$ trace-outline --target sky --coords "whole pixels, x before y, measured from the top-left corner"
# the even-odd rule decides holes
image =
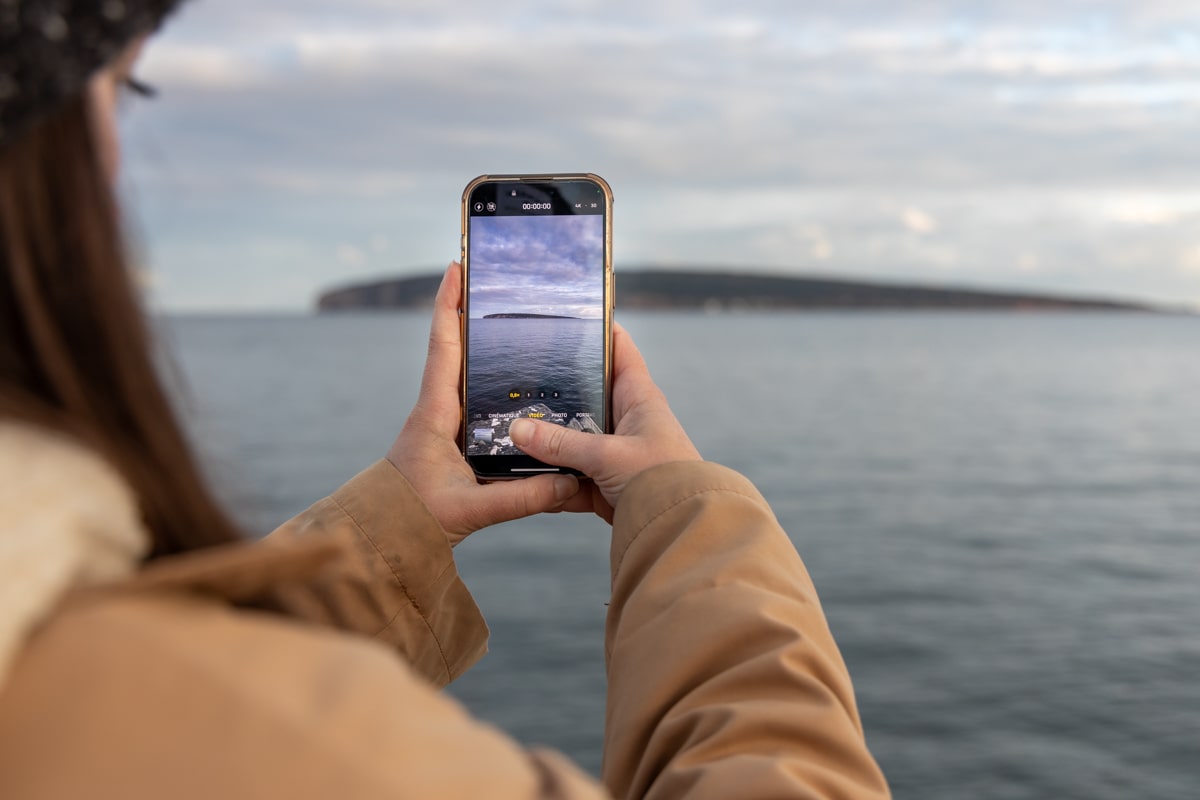
[[[479,318],[492,314],[515,313],[602,319],[604,310],[604,217],[600,215],[577,216],[477,216],[472,218],[469,316]]]
[[[1161,0],[1109,2],[841,0],[835,4],[785,0],[533,1],[192,0],[148,48],[139,76],[160,88],[158,100],[126,109],[124,191],[144,282],[154,307],[170,311],[306,310],[322,289],[368,279],[437,271],[458,254],[461,192],[470,179],[484,173],[596,172],[614,186],[614,267],[714,268],[1100,296],[1200,307],[1200,4]]]

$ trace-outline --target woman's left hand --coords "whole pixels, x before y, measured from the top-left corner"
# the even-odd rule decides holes
[[[580,489],[576,478],[568,475],[541,475],[514,481],[480,484],[456,443],[461,430],[460,382],[462,363],[462,331],[459,313],[462,281],[460,264],[450,263],[436,297],[426,366],[417,403],[386,457],[410,483],[444,529],[453,547],[476,530],[498,523],[546,512],[561,511]]]

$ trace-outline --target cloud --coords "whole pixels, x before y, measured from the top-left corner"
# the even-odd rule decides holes
[[[346,266],[356,268],[362,266],[367,260],[367,255],[360,249],[354,245],[344,244],[338,247],[336,255],[339,262]]]
[[[1185,249],[1181,255],[1179,262],[1179,266],[1182,272],[1186,274],[1200,274],[1200,242]]]
[[[225,49],[228,65],[198,70],[184,91],[211,89],[211,74],[270,77],[271,85],[245,86],[253,101],[239,120],[258,124],[265,110],[289,125],[288,140],[352,132],[362,157],[378,158],[387,147],[417,147],[448,167],[473,151],[529,158],[586,151],[631,173],[677,180],[761,181],[796,175],[823,183],[967,185],[974,180],[1062,181],[1074,177],[1122,177],[1122,161],[1095,151],[1112,143],[1104,134],[1119,122],[1149,129],[1148,121],[1116,117],[1123,107],[1139,109],[1146,97],[1127,92],[1125,106],[1097,107],[1085,130],[1071,105],[1138,87],[1155,102],[1182,103],[1163,87],[1193,85],[1200,70],[1200,55],[1169,37],[1131,41],[1113,32],[1097,37],[1089,31],[1031,28],[1010,22],[997,30],[910,23],[906,29],[839,21],[814,22],[790,12],[771,25],[722,18],[655,27],[626,12],[597,25],[582,25],[577,18],[546,19],[532,48],[520,13],[498,21],[494,13],[412,21],[398,14],[381,23],[377,7],[367,5],[360,20],[345,12],[336,24],[303,26],[303,17]],[[196,49],[215,61],[218,44],[179,44],[182,60]],[[1019,106],[1032,101],[1047,107],[1031,118]],[[231,101],[227,93],[200,102]]]
[[[616,187],[617,262],[746,263],[774,270],[813,269],[916,280],[943,279],[1168,297],[1200,295],[1175,269],[1189,245],[1176,230],[1195,219],[1194,187],[1199,185],[1200,54],[1194,9],[1164,0],[1105,4],[981,1],[968,9],[925,0],[901,4],[854,0],[819,9],[784,1],[742,3],[735,12],[718,2],[503,4],[465,0],[452,10],[432,2],[277,0],[211,0],[189,5],[149,52],[143,76],[162,85],[162,100],[130,118],[129,166],[154,254],[177,253],[191,225],[228,241],[285,240],[307,256],[311,285],[275,295],[282,304],[304,306],[321,286],[346,277],[334,254],[346,241],[373,255],[372,236],[387,237],[389,268],[428,268],[457,254],[459,193],[470,178],[481,173],[587,169],[601,173]],[[173,279],[184,264],[155,261],[168,280],[160,294],[168,305],[187,305],[190,282]],[[234,268],[209,267],[212,281],[236,281]],[[1021,267],[1023,253],[1038,253],[1036,270]],[[1129,278],[1135,252],[1147,260]],[[279,285],[301,287],[292,275]]]
[[[818,226],[806,226],[802,231],[803,235],[807,238],[811,246],[810,253],[813,259],[819,262],[828,261],[834,254],[834,245],[823,229]]]
[[[473,217],[470,237],[469,292],[469,313],[472,318],[501,313],[525,313],[586,318],[603,317],[604,261],[603,256],[604,218],[600,216]]]
[[[928,235],[937,231],[939,222],[926,212],[916,207],[907,207],[901,213],[900,218],[905,227],[914,233],[921,235]]]
[[[271,75],[264,65],[245,55],[216,44],[197,44],[179,43],[169,47],[150,47],[143,61],[143,68],[154,75],[156,79],[165,83],[208,90],[241,90],[267,86],[275,76]]]

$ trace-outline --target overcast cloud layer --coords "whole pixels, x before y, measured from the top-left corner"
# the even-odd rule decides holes
[[[469,314],[473,319],[495,314],[533,314],[600,319],[604,311],[604,217],[599,215],[580,216],[509,216],[472,218]]]
[[[159,306],[170,309],[303,309],[323,287],[373,276],[427,271],[457,256],[461,188],[475,175],[491,172],[595,171],[615,187],[615,265],[713,266],[1118,296],[1200,305],[1200,13],[1192,3],[1164,2],[840,2],[833,8],[798,2],[588,2],[388,2],[384,0],[194,0],[150,48],[140,74],[163,90],[162,99],[127,115],[126,185],[146,248],[147,279]]]

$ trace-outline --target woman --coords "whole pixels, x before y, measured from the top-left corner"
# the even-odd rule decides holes
[[[131,78],[141,41],[176,4],[163,0],[0,0],[0,541],[0,795],[7,798],[112,797],[602,797],[885,797],[888,789],[864,743],[851,685],[803,566],[760,495],[742,476],[700,460],[624,331],[615,333],[615,436],[587,437],[544,423],[513,424],[514,441],[533,456],[581,470],[593,480],[543,476],[513,483],[479,486],[457,450],[460,271],[451,264],[437,298],[425,375],[417,404],[387,457],[257,545],[244,543],[206,489],[153,370],[149,343],[125,263],[112,184],[119,163],[113,99]],[[613,591],[606,636],[609,689],[602,788],[553,752],[527,752],[435,690],[462,673],[485,652],[487,628],[456,571],[451,547],[476,530],[500,521],[559,510],[595,511],[613,524]]]

